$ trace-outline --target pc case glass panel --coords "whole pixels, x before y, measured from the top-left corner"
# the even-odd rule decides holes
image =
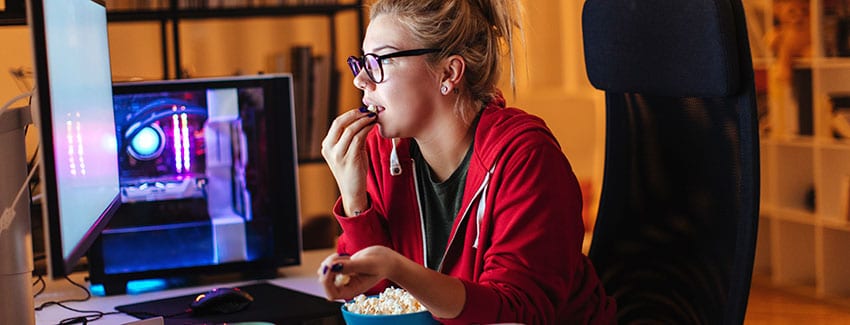
[[[300,244],[294,154],[291,131],[291,111],[287,94],[277,92],[265,82],[210,81],[164,82],[162,87],[148,86],[118,88],[114,97],[122,205],[101,237],[93,261],[93,284],[114,275],[121,279],[144,278],[181,273],[172,271],[221,270],[228,266],[245,269],[248,263],[257,262],[273,266],[295,264],[300,256]]]

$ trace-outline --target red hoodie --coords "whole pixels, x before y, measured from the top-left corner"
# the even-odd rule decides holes
[[[615,301],[607,296],[589,260],[581,251],[584,232],[581,216],[581,193],[576,177],[553,135],[541,119],[514,108],[506,108],[503,97],[496,97],[482,112],[476,132],[461,208],[454,222],[448,245],[439,271],[460,279],[466,288],[466,302],[460,315],[453,319],[438,319],[445,324],[484,324],[504,322],[519,322],[527,324],[611,324],[615,322]],[[371,164],[367,189],[372,206],[357,217],[345,217],[340,200],[335,204],[334,211],[343,231],[338,243],[338,252],[351,254],[371,245],[386,246],[425,266],[425,238],[414,168],[424,168],[414,164],[409,152],[410,139],[398,139],[397,152],[402,174],[390,175],[391,139],[383,138],[375,128],[368,136],[367,143]]]

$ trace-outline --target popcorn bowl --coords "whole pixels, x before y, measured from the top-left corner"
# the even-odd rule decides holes
[[[361,314],[348,311],[345,304],[341,308],[344,321],[348,325],[393,325],[397,324],[412,325],[424,325],[441,324],[433,318],[430,312],[424,311],[402,314],[383,315]]]

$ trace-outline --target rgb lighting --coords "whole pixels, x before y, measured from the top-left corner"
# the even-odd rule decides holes
[[[130,142],[129,150],[130,155],[139,160],[150,160],[158,157],[164,149],[164,133],[154,124],[143,128],[137,132]]]
[[[133,150],[140,155],[145,156],[150,156],[156,153],[157,149],[159,149],[162,140],[157,132],[153,128],[149,127],[145,127],[135,136],[131,143]]]

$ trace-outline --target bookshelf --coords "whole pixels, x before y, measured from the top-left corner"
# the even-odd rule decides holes
[[[111,0],[107,2],[109,10],[108,18],[110,22],[125,22],[156,21],[160,23],[160,37],[162,44],[163,79],[174,78],[181,79],[181,59],[179,26],[181,21],[188,20],[221,19],[237,19],[267,17],[326,16],[328,21],[330,33],[330,60],[335,63],[336,53],[336,15],[341,12],[352,11],[359,12],[363,6],[363,0],[358,0],[348,3],[341,3],[307,2],[310,4],[291,4],[287,2],[279,4],[267,4],[244,0],[240,1],[230,1],[231,5],[210,6],[208,1],[172,0],[142,1],[142,6],[132,5],[135,1]],[[357,33],[358,39],[362,39],[364,32],[364,19],[361,13],[358,17],[358,28]],[[175,70],[172,76],[169,66],[169,48]],[[131,5],[121,5],[129,1]],[[171,42],[169,47],[169,33]]]
[[[319,144],[328,126],[336,115],[339,104],[339,96],[332,95],[339,92],[341,79],[333,64],[337,61],[337,15],[344,12],[357,12],[357,27],[349,37],[362,39],[364,34],[363,0],[355,0],[343,2],[335,0],[143,0],[107,0],[109,23],[136,22],[157,22],[159,26],[159,38],[161,45],[162,79],[180,79],[186,77],[183,69],[180,28],[181,22],[207,20],[241,20],[257,18],[291,18],[307,16],[324,17],[328,25],[328,53],[319,60],[313,60],[307,48],[307,56],[301,55],[289,57],[295,82],[295,108],[299,163],[323,162],[319,150]]]
[[[26,25],[26,9],[25,0],[5,0],[5,2],[0,0],[0,26]]]
[[[760,95],[761,117],[761,217],[754,273],[769,277],[775,285],[807,293],[819,298],[845,300],[850,299],[850,279],[846,272],[850,267],[846,254],[850,249],[850,216],[848,210],[850,185],[850,137],[840,135],[838,123],[842,106],[850,108],[850,87],[850,0],[802,0],[795,11],[802,9],[804,20],[796,27],[805,26],[802,35],[809,37],[806,44],[791,45],[811,48],[799,52],[788,62],[789,79],[780,78],[782,44],[770,46],[771,37],[787,31],[777,17],[789,10],[785,5],[796,0],[744,0],[757,75],[761,75]]]

